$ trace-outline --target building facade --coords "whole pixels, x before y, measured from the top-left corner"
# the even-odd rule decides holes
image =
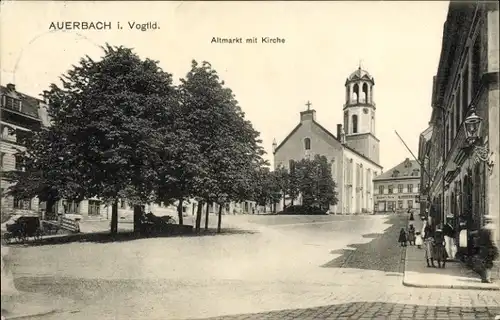
[[[430,144],[429,156],[431,179],[428,195],[431,202],[431,214],[436,227],[446,221],[461,230],[466,228],[469,234],[479,229],[484,223],[483,217],[487,214],[494,215],[497,228],[495,238],[499,241],[500,174],[498,164],[495,163],[500,149],[499,129],[499,66],[498,21],[499,17],[498,4],[491,2],[458,2],[452,1],[449,6],[448,16],[444,26],[442,49],[437,74],[434,80],[431,122],[433,129]],[[479,146],[470,146],[466,140],[464,121],[474,110],[483,120]]]
[[[419,141],[418,154],[418,158],[421,170],[420,187],[419,191],[420,191],[419,197],[420,207],[420,215],[424,216],[429,208],[430,204],[429,200],[429,190],[431,182],[432,177],[430,174],[431,170],[430,165],[430,159],[431,141],[433,129],[434,127],[430,126],[420,134]]]
[[[25,140],[29,138],[32,131],[38,129],[47,124],[48,121],[45,101],[28,95],[23,94],[17,91],[14,84],[7,84],[7,86],[0,86],[0,101],[1,105],[0,128],[0,165],[2,174],[0,178],[1,191],[0,202],[0,207],[2,214],[2,221],[5,216],[16,214],[27,215],[37,214],[39,207],[39,202],[37,198],[29,200],[18,199],[4,195],[11,183],[4,179],[4,172],[15,170],[23,170],[22,163],[17,153],[25,150]]]
[[[330,162],[333,179],[337,182],[338,204],[330,207],[330,212],[338,214],[350,214],[369,213],[373,212],[373,178],[382,173],[382,167],[379,163],[379,142],[375,135],[375,104],[373,100],[373,93],[374,79],[364,70],[359,68],[349,76],[346,82],[346,100],[344,106],[344,125],[338,123],[336,135],[333,134],[317,122],[315,110],[308,109],[300,113],[300,122],[279,145],[275,141],[273,145],[274,165],[275,169],[281,166],[289,170],[291,161],[299,161],[304,158],[312,158],[316,155],[325,156]],[[283,201],[278,204],[277,211],[283,210]],[[292,199],[286,197],[285,204],[291,204]],[[293,202],[300,205],[300,196]]]
[[[375,213],[382,213],[406,212],[409,210],[420,213],[420,187],[421,169],[419,163],[415,160],[407,159],[401,163],[373,179],[374,187]]]

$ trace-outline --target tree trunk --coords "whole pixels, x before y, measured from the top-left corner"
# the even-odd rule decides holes
[[[117,234],[118,222],[118,200],[115,200],[112,205],[111,225],[110,228],[111,235],[115,235]]]
[[[179,225],[183,225],[183,200],[182,198],[178,200],[179,202],[177,207],[178,219],[179,217],[178,223]]]
[[[199,232],[201,224],[201,218],[202,214],[203,202],[199,201],[197,205],[196,222],[195,230],[198,232]]]
[[[55,201],[51,199],[50,199],[46,201],[45,216],[46,217],[42,217],[42,220],[45,220],[49,218],[49,219],[53,217],[57,217],[57,213],[53,213]]]
[[[206,204],[207,203],[205,215],[205,231],[209,230],[208,229],[209,215],[209,203],[207,200]]]
[[[142,227],[141,218],[143,214],[142,206],[140,205],[134,205],[133,208],[133,219],[134,225],[133,223],[134,233],[139,234],[141,231]]]
[[[219,204],[218,217],[217,229],[217,233],[220,233],[221,231],[221,226],[222,212],[223,204]]]
[[[286,202],[286,195],[287,194],[283,193],[283,212],[285,210]]]

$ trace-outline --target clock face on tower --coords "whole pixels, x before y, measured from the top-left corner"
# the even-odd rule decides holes
[[[364,114],[368,114],[368,108],[364,108],[363,110]]]

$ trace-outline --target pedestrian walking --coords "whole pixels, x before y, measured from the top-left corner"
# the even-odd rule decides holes
[[[415,245],[415,233],[416,231],[413,225],[414,224],[410,224],[408,232],[408,241],[410,246],[413,245]]]
[[[423,244],[423,240],[422,237],[421,232],[418,232],[417,230],[416,234],[416,238],[415,243],[418,249],[421,249]]]
[[[434,235],[433,252],[433,259],[437,261],[438,263],[438,268],[445,268],[446,261],[447,255],[445,247],[445,242],[443,232],[441,229],[437,229]]]
[[[401,247],[406,247],[407,245],[407,236],[406,232],[404,228],[401,228],[398,240],[399,244],[400,242]]]
[[[493,221],[493,217],[490,215],[484,215],[485,225],[480,229],[478,234],[479,256],[481,260],[482,267],[481,274],[481,279],[483,283],[491,283],[491,270],[493,267],[493,262],[498,258],[499,254],[499,250],[494,240],[493,236],[493,232],[495,228]]]
[[[435,267],[433,257],[433,241],[434,241],[431,227],[428,225],[426,225],[424,231],[423,235],[424,235],[424,241],[425,256],[427,264],[427,267]]]
[[[455,259],[457,249],[456,248],[455,241],[455,237],[456,233],[454,228],[453,228],[449,222],[448,222],[444,225],[443,230],[443,231],[445,242],[445,248],[449,259]]]
[[[413,211],[412,213],[411,209],[408,209],[409,216],[409,220],[412,221],[416,220],[414,218]]]

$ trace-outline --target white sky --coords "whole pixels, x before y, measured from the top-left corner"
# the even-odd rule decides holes
[[[280,143],[299,121],[299,112],[306,109],[305,104],[309,99],[317,113],[317,121],[335,134],[337,123],[342,123],[342,108],[345,97],[344,84],[347,76],[357,68],[359,61],[375,78],[374,98],[377,105],[377,136],[380,140],[381,163],[386,171],[411,156],[395,134],[396,129],[416,155],[419,135],[427,126],[431,110],[432,77],[436,74],[441,47],[442,33],[449,1],[325,2],[94,2],[17,2],[2,2],[0,9],[0,61],[2,86],[14,81],[18,91],[37,96],[84,55],[99,58],[103,52],[97,46],[106,43],[134,48],[140,56],[159,60],[162,68],[174,75],[174,79],[184,77],[190,68],[192,59],[209,61],[229,87],[233,90],[243,110],[261,135],[268,159],[272,160],[271,145],[274,137]],[[48,32],[51,21],[111,21],[113,30],[94,31]],[[285,37],[286,44],[210,44],[212,37],[254,37]],[[126,25],[128,21],[146,22],[156,21],[161,29],[145,31],[129,30]],[[118,31],[115,26],[118,21],[125,27]]]

